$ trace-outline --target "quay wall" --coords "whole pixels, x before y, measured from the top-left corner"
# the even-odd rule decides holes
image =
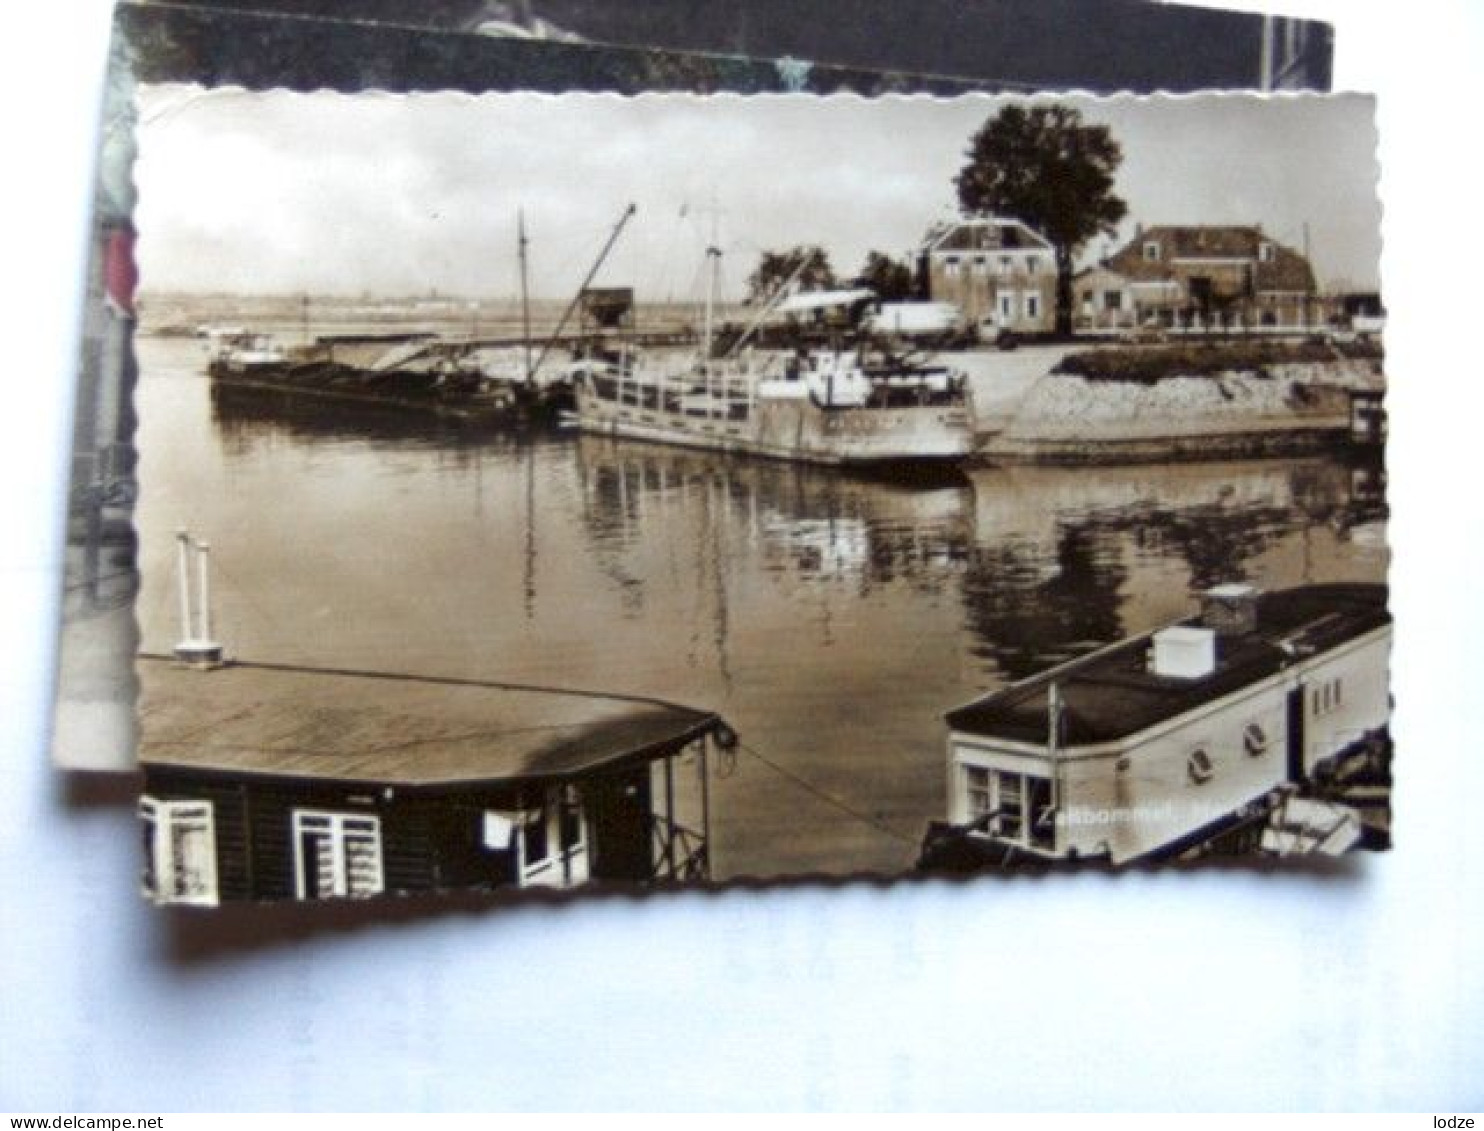
[[[1366,360],[1337,360],[1332,362],[1273,365],[1258,371],[1229,371],[1209,376],[1171,377],[1152,382],[1092,380],[1079,376],[1046,373],[1028,388],[1010,415],[1001,422],[982,421],[978,454],[996,462],[1102,462],[1258,455],[1310,451],[1344,440],[1350,428],[1350,392],[1381,387],[1377,363]]]

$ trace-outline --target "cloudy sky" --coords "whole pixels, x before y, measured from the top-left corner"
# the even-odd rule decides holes
[[[873,247],[901,255],[915,246],[929,225],[955,211],[952,183],[973,132],[1008,99],[980,95],[955,99],[778,96],[412,95],[253,93],[158,85],[140,92],[137,226],[144,283],[148,289],[335,294],[456,294],[501,297],[517,294],[516,216],[525,210],[533,295],[563,298],[574,291],[627,202],[639,208],[597,283],[634,286],[650,301],[695,297],[704,247],[714,236],[724,251],[723,284],[737,296],[762,249],[817,242],[827,249],[838,272],[853,273]],[[1255,223],[1301,251],[1306,233],[1321,284],[1374,288],[1380,248],[1372,101],[1363,96],[1263,98],[1237,95],[1153,99],[1058,99],[1079,106],[1088,122],[1107,124],[1125,149],[1117,187],[1131,211],[1122,236],[1141,223]],[[1098,240],[1083,257],[1110,250]]]

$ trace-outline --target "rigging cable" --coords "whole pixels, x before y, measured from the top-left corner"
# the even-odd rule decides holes
[[[905,836],[878,818],[857,809],[825,790],[769,758],[754,747],[744,742],[737,747],[751,755],[767,767],[820,800],[854,819],[895,840],[916,846],[917,841],[913,838]]]

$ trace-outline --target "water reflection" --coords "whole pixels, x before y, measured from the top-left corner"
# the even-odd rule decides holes
[[[1187,613],[1191,588],[1242,578],[1271,587],[1323,581],[1385,578],[1384,507],[1377,473],[1326,459],[1088,469],[980,469],[912,481],[567,434],[487,435],[390,414],[224,395],[155,363],[142,392],[146,487],[140,513],[146,585],[139,607],[146,645],[162,651],[172,640],[168,543],[174,527],[187,518],[219,547],[221,617],[238,655],[593,688],[673,699],[720,711],[748,744],[712,793],[715,876],[902,870],[911,865],[925,822],[945,814],[943,710],[1059,659]]]
[[[1015,680],[1095,646],[1189,612],[1190,594],[1228,581],[1252,581],[1273,588],[1336,578],[1379,579],[1385,572],[1384,547],[1353,554],[1346,548],[1355,530],[1378,530],[1386,517],[1380,469],[1330,457],[1275,461],[1242,461],[1090,468],[985,469],[973,471],[975,545],[963,580],[966,624],[976,638],[972,649],[1006,680]]]

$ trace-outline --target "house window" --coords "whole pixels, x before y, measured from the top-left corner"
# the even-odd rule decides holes
[[[296,896],[301,899],[362,898],[379,894],[384,890],[380,822],[378,816],[353,813],[295,810],[293,816],[296,874]]]
[[[189,801],[161,801],[144,795],[139,802],[139,815],[144,827],[145,860],[143,886],[145,893],[158,903],[216,906],[218,902],[213,808],[209,802]]]
[[[1161,245],[1156,241],[1148,241],[1143,244],[1143,259],[1147,262],[1158,262],[1161,258]]]
[[[1024,305],[1025,315],[1028,320],[1035,320],[1040,318],[1040,297],[1038,293],[1034,292],[1027,292],[1024,296]]]
[[[1118,311],[1122,309],[1122,300],[1123,296],[1121,291],[1114,289],[1110,289],[1103,292],[1103,305],[1105,310],[1110,311]]]
[[[1008,293],[1001,293],[998,297],[998,311],[1000,319],[1002,325],[1007,325],[1013,320],[1014,312],[1013,296]]]
[[[1007,276],[1013,273],[1013,260],[1011,256],[1005,255],[1001,255],[998,260],[999,272],[1002,276]]]
[[[1034,847],[1050,849],[1054,847],[1055,825],[1050,779],[1033,775],[973,766],[964,766],[964,780],[968,819],[996,838]]]
[[[983,275],[988,273],[988,260],[987,256],[981,255],[976,255],[972,261],[975,274]]]
[[[943,270],[946,277],[955,277],[959,276],[960,261],[958,256],[952,255],[944,258],[943,263]]]
[[[1259,246],[1259,260],[1264,263],[1269,263],[1273,262],[1275,255],[1274,245],[1270,242],[1264,241]]]

